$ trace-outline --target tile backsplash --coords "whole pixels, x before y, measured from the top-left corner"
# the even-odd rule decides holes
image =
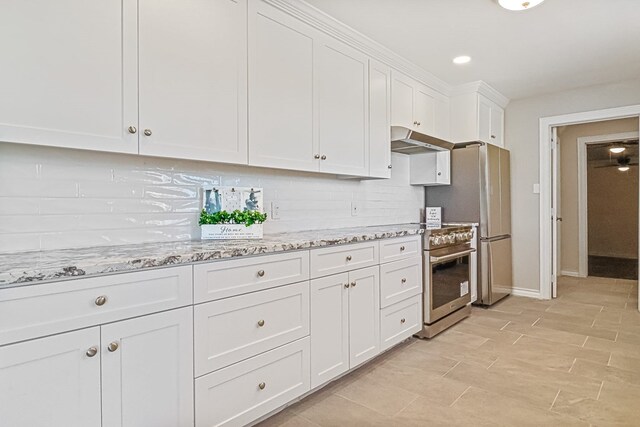
[[[263,186],[265,207],[269,214],[272,201],[280,204],[280,219],[265,222],[265,234],[292,231],[367,225],[379,225],[418,221],[423,201],[423,188],[409,186],[409,158],[403,155],[392,154],[393,176],[388,180],[346,180],[327,175],[201,162],[13,144],[0,143],[0,252],[10,252],[149,242],[199,239],[198,219],[200,208],[200,189],[204,186]],[[356,202],[360,211],[356,217],[351,215],[352,200]]]

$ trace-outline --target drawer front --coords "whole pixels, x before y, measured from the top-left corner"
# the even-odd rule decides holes
[[[311,250],[310,255],[311,278],[316,278],[375,265],[379,262],[378,254],[379,248],[377,241],[345,245]]]
[[[422,329],[422,299],[421,295],[417,295],[399,303],[392,305],[381,310],[381,350],[387,349],[418,332]]]
[[[408,236],[410,237],[405,237],[381,240],[380,245],[380,263],[384,263],[413,257],[421,255],[422,246],[421,245],[422,241],[420,236]]]
[[[250,257],[233,260],[194,265],[194,299],[196,303],[211,301],[265,289],[282,285],[295,283],[309,279],[309,251],[299,251],[288,253]]]
[[[169,268],[104,276],[7,289],[0,292],[0,345],[17,341],[114,321],[192,304],[192,266],[179,266]]]
[[[195,306],[194,312],[195,352],[195,371],[197,377],[309,335],[309,281],[298,283]]]
[[[380,289],[381,307],[383,308],[411,297],[422,293],[422,257],[419,256],[408,259],[380,265],[381,280]]]
[[[310,390],[309,351],[309,337],[302,339],[196,379],[195,384],[196,406],[196,427],[205,427],[226,425],[231,426],[247,425],[258,418],[276,409]]]

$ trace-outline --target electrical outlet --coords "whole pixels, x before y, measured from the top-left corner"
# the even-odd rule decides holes
[[[358,202],[354,201],[352,201],[351,206],[351,212],[352,216],[358,216],[360,212],[360,207]]]
[[[277,202],[271,202],[271,218],[272,220],[276,220],[280,219],[280,204]]]

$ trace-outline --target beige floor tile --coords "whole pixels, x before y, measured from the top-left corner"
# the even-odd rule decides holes
[[[586,360],[577,359],[572,368],[571,373],[607,382],[626,383],[637,386],[640,386],[640,373],[629,371],[612,366],[608,366]]]
[[[499,330],[509,323],[509,320],[498,319],[475,314],[479,311],[484,309],[473,308],[471,316],[458,324],[460,325],[467,324],[471,324],[485,327]]]
[[[640,358],[632,357],[625,356],[619,353],[612,353],[609,365],[614,367],[628,371],[634,372],[640,375]]]
[[[571,355],[556,354],[552,352],[538,352],[527,347],[522,347],[514,345],[510,345],[490,340],[478,349],[477,354],[484,356],[485,354],[494,357],[494,361],[498,359],[500,355],[506,354],[512,358],[530,363],[545,368],[568,372],[573,364],[575,357]]]
[[[578,334],[584,336],[592,336],[613,341],[615,341],[617,336],[617,331],[595,327],[578,325],[571,323],[562,322],[545,319],[542,319],[534,326],[543,328],[550,329]]]
[[[501,342],[512,344],[522,335],[519,333],[508,330],[502,330],[462,321],[454,330],[468,335],[490,339]]]
[[[640,347],[637,345],[619,340],[615,342],[611,342],[611,341],[593,337],[589,337],[584,346],[587,349],[592,349],[614,353],[618,353],[626,355],[630,357],[636,357],[640,358]]]
[[[622,383],[613,383],[605,381],[603,384],[598,400],[605,403],[619,407],[625,412],[628,413],[636,419],[640,419],[640,405],[638,404],[640,401],[640,387]]]
[[[570,344],[578,346],[582,346],[588,336],[576,333],[542,327],[537,325],[541,322],[537,322],[534,326],[528,325],[524,325],[516,322],[512,322],[504,328],[505,330],[523,334],[532,337],[544,339],[550,341],[566,344]]]
[[[405,367],[417,369],[424,374],[432,374],[432,376],[441,376],[458,363],[456,360],[442,356],[440,353],[433,352],[425,342],[408,349],[401,353],[396,354],[392,357],[388,358],[382,366],[386,366],[400,370]]]
[[[487,338],[482,336],[467,334],[459,331],[458,328],[452,328],[443,332],[432,339],[432,342],[439,343],[447,343],[456,345],[470,349],[475,349],[486,342]]]
[[[335,395],[330,395],[314,405],[297,414],[304,418],[323,427],[366,426],[379,426],[384,427],[394,425],[392,419],[363,406],[342,397]]]
[[[593,425],[604,426],[638,426],[638,420],[618,405],[611,405],[594,399],[581,397],[565,391],[561,391],[553,405],[552,411],[580,419]]]
[[[533,353],[562,355],[575,358],[579,358],[595,362],[606,365],[610,357],[610,352],[606,351],[584,348],[568,344],[564,344],[538,338],[528,336],[524,336],[513,345],[525,351],[529,351]]]
[[[312,422],[300,416],[289,410],[285,410],[256,425],[260,427],[318,427],[318,424]]]

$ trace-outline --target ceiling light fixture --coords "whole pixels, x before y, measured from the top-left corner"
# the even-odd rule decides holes
[[[527,1],[523,0],[498,0],[498,2],[503,8],[514,11],[528,10],[538,5],[545,0],[531,0]]]
[[[471,60],[472,59],[468,56],[464,55],[460,56],[458,56],[453,59],[453,63],[458,64],[465,64],[470,62]]]
[[[631,168],[628,166],[620,166],[622,167],[618,167],[618,170],[622,172],[625,172],[629,170]]]
[[[621,153],[626,150],[626,148],[621,146],[613,146],[615,147],[610,147],[609,150],[611,152],[617,154]]]

